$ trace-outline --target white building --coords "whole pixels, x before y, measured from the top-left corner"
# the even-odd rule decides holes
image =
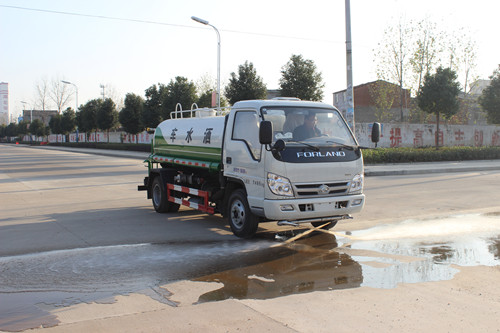
[[[5,124],[6,125],[10,123],[10,114],[9,110],[8,93],[8,83],[2,82],[0,82],[0,125]]]

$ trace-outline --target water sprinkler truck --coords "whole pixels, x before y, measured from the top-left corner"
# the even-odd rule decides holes
[[[317,102],[302,101],[295,98],[280,98],[271,100],[252,100],[236,102],[230,109],[198,109],[172,112],[169,119],[161,122],[154,131],[151,155],[146,159],[148,174],[137,190],[147,191],[147,198],[152,200],[154,209],[159,213],[177,212],[181,204],[210,214],[220,214],[227,219],[234,235],[243,238],[251,238],[256,232],[260,222],[276,221],[278,225],[295,226],[306,223],[327,228],[333,227],[338,220],[351,218],[351,214],[361,211],[366,200],[363,193],[364,173],[361,147],[340,112],[333,106]],[[309,130],[310,138],[299,134],[308,121],[313,123],[314,131]],[[371,141],[379,142],[380,124],[374,123]]]

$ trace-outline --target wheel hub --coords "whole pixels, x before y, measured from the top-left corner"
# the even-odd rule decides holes
[[[155,186],[153,189],[153,200],[155,205],[159,206],[161,202],[161,190],[159,186]]]
[[[241,201],[237,200],[235,201],[234,201],[231,207],[232,222],[234,226],[238,228],[238,229],[242,228],[244,223],[245,217],[245,213],[244,209],[243,204]]]

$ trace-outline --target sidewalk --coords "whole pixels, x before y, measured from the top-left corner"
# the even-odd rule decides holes
[[[500,160],[479,160],[477,161],[461,161],[439,162],[415,163],[376,164],[371,164],[365,165],[365,176],[383,176],[406,175],[412,175],[438,173],[467,172],[500,170]],[[41,146],[35,148],[51,149],[98,155],[138,159],[145,160],[150,154],[146,152],[111,150],[83,148],[77,148],[53,146]]]
[[[404,175],[412,175],[438,173],[466,172],[483,171],[500,170],[500,160],[478,160],[476,161],[460,161],[438,162],[416,163],[379,164],[365,165],[365,176],[381,176]]]
[[[33,146],[33,148],[49,149],[79,153],[107,156],[125,158],[140,159],[144,160],[151,154],[148,152],[140,152],[136,151],[116,150],[100,149],[88,148],[76,148],[72,147],[52,146]]]

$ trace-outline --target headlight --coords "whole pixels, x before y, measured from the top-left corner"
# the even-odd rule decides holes
[[[292,197],[294,195],[290,181],[286,178],[272,173],[268,173],[267,178],[267,182],[271,192],[277,195],[284,196],[290,196]]]
[[[350,184],[349,190],[349,194],[358,194],[362,193],[363,187],[364,177],[362,174],[358,174],[354,176]]]

